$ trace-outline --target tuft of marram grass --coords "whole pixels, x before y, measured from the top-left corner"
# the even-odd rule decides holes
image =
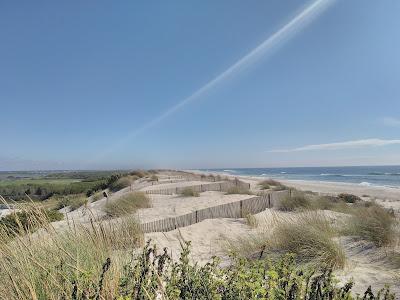
[[[145,193],[141,192],[132,192],[122,196],[119,198],[111,200],[104,206],[104,210],[109,216],[116,217],[134,213],[138,209],[143,208],[147,208],[151,207],[150,199]]]
[[[123,271],[123,267],[129,260],[129,251],[143,244],[143,236],[135,219],[126,219],[119,222],[109,223],[103,223],[94,220],[86,226],[73,224],[62,230],[55,230],[50,223],[48,217],[40,210],[36,211],[30,211],[31,215],[28,219],[31,224],[29,227],[40,225],[43,229],[34,233],[28,230],[22,231],[13,231],[11,238],[3,226],[0,226],[0,269],[2,270],[0,278],[0,294],[2,299],[70,299],[74,298],[79,299],[89,298],[94,300],[101,288],[105,299],[112,298],[118,288]],[[101,271],[107,261],[111,262],[108,274],[100,285]]]
[[[247,225],[251,227],[252,228],[257,228],[259,226],[257,218],[252,214],[248,213],[246,214],[245,215]]]
[[[392,245],[396,239],[396,218],[388,211],[379,205],[370,203],[370,206],[357,206],[357,209],[353,209],[353,214],[347,223],[343,231],[343,234],[358,236],[363,239],[374,243],[377,247],[388,246]]]
[[[334,239],[337,233],[329,221],[321,214],[314,212],[306,212],[293,216],[276,216],[272,225],[272,232],[270,224],[260,232],[238,240],[233,241],[229,241],[229,250],[237,253],[246,257],[260,257],[261,254],[268,255],[272,257],[279,257],[287,253],[295,254],[298,261],[303,264],[308,264],[322,268],[327,267],[335,269],[343,268],[345,264],[345,255],[343,249]]]
[[[226,193],[227,195],[232,194],[245,194],[251,195],[255,194],[248,189],[244,188],[243,188],[236,186],[229,188],[227,192]]]
[[[113,183],[111,184],[110,189],[111,191],[115,192],[130,186],[131,185],[133,180],[128,176],[126,176],[120,178]]]
[[[186,197],[198,197],[200,196],[199,192],[195,191],[194,189],[190,187],[187,187],[183,189],[180,193],[181,196]]]
[[[98,191],[100,192],[96,192],[92,197],[92,202],[95,202],[103,198],[104,198],[103,191]]]
[[[57,209],[61,209],[65,207],[69,207],[71,211],[73,211],[87,204],[88,200],[83,194],[78,194],[74,195],[60,196],[60,198],[58,198],[58,205]]]
[[[281,199],[277,204],[277,209],[283,211],[293,211],[297,209],[307,209],[311,208],[311,202],[309,198],[303,193],[295,191],[296,192],[293,192],[291,196],[287,196]]]

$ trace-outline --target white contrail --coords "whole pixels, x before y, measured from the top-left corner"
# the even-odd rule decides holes
[[[149,128],[156,125],[179,110],[184,106],[198,98],[206,92],[227,79],[237,74],[247,67],[252,65],[266,54],[285,40],[286,40],[296,32],[302,29],[329,7],[329,5],[336,0],[317,0],[312,2],[286,24],[268,38],[261,44],[239,60],[223,72],[211,80],[206,84],[188,97],[179,102],[156,117],[135,130],[126,137],[115,144],[107,153],[112,152],[113,149],[118,148],[129,140],[143,132]]]

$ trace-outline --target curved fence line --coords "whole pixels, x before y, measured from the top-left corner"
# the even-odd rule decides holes
[[[227,181],[215,182],[198,185],[179,187],[168,188],[155,190],[145,190],[144,192],[148,194],[154,194],[169,195],[178,194],[182,193],[185,189],[191,189],[196,192],[217,191],[226,192],[233,187],[237,187],[245,189],[250,189],[250,184],[243,182],[239,180],[235,180],[231,181]]]
[[[263,195],[220,205],[198,210],[187,214],[169,218],[157,220],[152,222],[144,223],[140,224],[141,229],[144,233],[157,232],[166,232],[174,230],[178,228],[184,227],[195,224],[207,219],[226,218],[242,218],[249,214],[255,214],[263,211],[268,208],[275,207],[281,198],[291,196],[291,190],[285,190],[283,191],[278,191],[267,193]]]

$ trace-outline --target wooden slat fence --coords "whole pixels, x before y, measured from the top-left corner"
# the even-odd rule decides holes
[[[197,223],[207,219],[224,218],[242,218],[249,214],[256,214],[274,206],[283,198],[291,195],[291,190],[286,190],[284,191],[278,191],[272,192],[259,196],[234,202],[223,204],[216,206],[198,210],[187,214],[146,223],[141,224],[141,228],[144,233],[157,232],[165,232]]]
[[[239,187],[245,189],[250,189],[250,184],[237,180],[231,181],[225,181],[219,182],[209,183],[198,185],[179,187],[168,188],[155,190],[146,190],[145,193],[150,194],[156,194],[167,195],[180,194],[184,190],[190,188],[197,192],[216,191],[226,192],[230,189],[234,187]]]

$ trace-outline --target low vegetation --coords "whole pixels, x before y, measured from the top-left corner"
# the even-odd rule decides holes
[[[254,193],[249,190],[250,189],[239,187],[240,186],[235,186],[230,188],[229,188],[227,192],[226,193],[227,195],[232,194],[242,194],[253,195]]]
[[[87,204],[88,200],[83,194],[79,195],[80,194],[76,195],[63,196],[56,198],[58,202],[58,205],[57,209],[61,209],[67,207],[69,207],[70,211],[73,211]]]
[[[149,181],[158,181],[159,179],[157,175],[154,174],[150,176]]]
[[[250,213],[245,213],[245,217],[247,225],[251,227],[252,228],[257,228],[259,225],[257,218],[252,214]]]
[[[130,186],[132,184],[132,180],[128,177],[123,177],[116,180],[116,181],[111,184],[110,183],[109,189],[114,192],[115,192]]]
[[[123,218],[106,222],[95,220],[85,227],[74,224],[63,231],[57,231],[50,225],[51,217],[34,204],[32,210],[26,212],[26,226],[15,230],[9,230],[5,224],[0,224],[0,296],[5,299],[141,299],[222,299],[226,300],[249,299],[358,299],[351,294],[353,283],[348,281],[337,287],[337,281],[332,274],[333,269],[343,267],[344,257],[340,248],[333,239],[336,233],[329,222],[318,213],[303,213],[297,218],[277,218],[271,234],[259,235],[257,259],[250,255],[243,256],[238,253],[231,255],[231,265],[221,267],[219,257],[204,265],[190,263],[190,242],[183,242],[181,256],[177,261],[170,257],[168,249],[159,250],[148,241],[141,252],[136,250],[143,245],[143,236],[139,226],[133,218]],[[120,204],[135,203],[135,207],[148,207],[149,203],[147,195],[140,193],[131,193]],[[377,292],[369,288],[362,297],[366,299],[395,299],[395,295],[385,288]],[[31,228],[44,227],[43,234],[33,234]],[[248,225],[253,226],[254,216],[247,214]]]
[[[338,195],[338,198],[347,203],[355,203],[363,200],[359,197],[355,195],[346,193],[343,193]]]
[[[277,204],[277,209],[283,211],[293,211],[297,209],[306,209],[311,208],[311,202],[307,196],[303,193],[295,191],[296,192],[293,192],[291,196],[288,196],[281,198]]]
[[[143,244],[143,237],[136,222],[131,219],[107,224],[96,222],[92,222],[90,227],[83,227],[76,225],[63,231],[56,231],[51,227],[49,216],[38,211],[31,211],[28,219],[28,229],[37,224],[46,229],[46,234],[32,235],[29,230],[13,231],[10,237],[7,233],[5,225],[0,225],[0,267],[1,271],[0,280],[0,296],[4,299],[107,299],[106,295],[117,295],[120,282],[124,271],[124,267],[129,261],[129,251]],[[107,278],[103,277],[107,271]]]
[[[45,218],[49,222],[53,222],[62,220],[65,216],[61,213],[53,210],[35,209],[31,206],[25,210],[15,212],[8,215],[0,219],[0,231],[7,234],[9,236],[22,232],[33,232],[41,227],[41,223],[36,220],[41,218]]]
[[[109,216],[116,217],[134,213],[138,209],[143,208],[147,208],[151,207],[150,199],[145,193],[141,192],[133,192],[124,195],[117,199],[111,200],[107,200],[110,201],[104,205],[104,210]]]
[[[244,238],[242,237],[237,240],[229,241],[229,251],[235,252],[245,257],[260,257],[265,256],[278,258],[287,253],[291,253],[296,255],[296,259],[300,264],[311,265],[315,268],[326,268],[339,269],[343,267],[345,263],[345,256],[343,251],[339,244],[334,241],[337,232],[323,215],[313,212],[305,212],[292,217],[286,216],[275,216],[274,222],[265,226],[265,230],[259,230],[259,232]]]
[[[200,196],[199,192],[197,192],[194,188],[190,187],[187,187],[183,189],[182,190],[180,193],[181,196],[186,197],[198,197]]]
[[[394,216],[387,210],[377,205],[373,205],[369,206],[359,206],[354,212],[343,232],[344,234],[357,236],[363,239],[374,243],[378,247],[393,245],[396,239],[396,231],[395,227],[397,222]]]
[[[95,202],[103,198],[104,198],[103,192],[101,191],[99,192],[95,192],[97,193],[93,194],[91,200],[92,198],[92,202]]]

